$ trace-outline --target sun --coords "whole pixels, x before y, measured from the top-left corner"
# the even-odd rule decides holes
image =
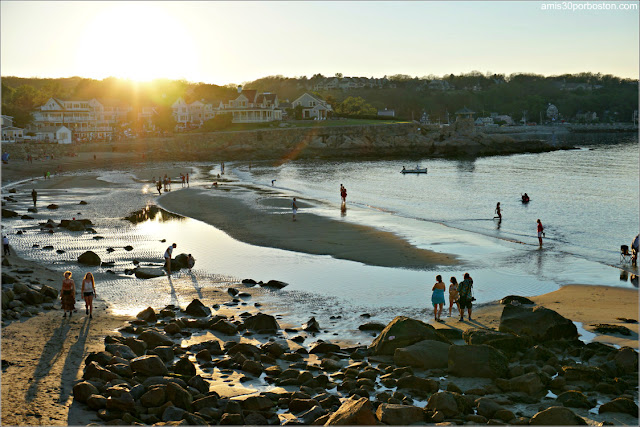
[[[95,19],[89,21],[76,53],[76,74],[95,78],[112,76],[140,81],[147,81],[159,78],[178,79],[198,75],[198,49],[188,29],[179,21],[153,2],[123,2],[113,4],[97,13]]]

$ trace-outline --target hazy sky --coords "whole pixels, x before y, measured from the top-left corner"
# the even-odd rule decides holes
[[[270,75],[298,76],[315,74],[378,77],[399,73],[414,76],[457,74],[474,70],[498,73],[529,72],[547,75],[588,71],[638,79],[639,47],[639,10],[620,10],[637,2],[614,2],[618,10],[542,10],[550,4],[561,6],[563,2],[367,2],[89,2],[42,2],[1,0],[1,76],[42,77],[80,76],[100,79],[110,76],[147,80],[160,77],[218,84],[239,83]],[[596,7],[604,2],[581,2]]]

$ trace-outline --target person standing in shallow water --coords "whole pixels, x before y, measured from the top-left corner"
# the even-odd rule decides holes
[[[296,201],[296,199],[294,196],[292,203],[292,207],[293,219],[291,220],[296,221],[296,217],[298,208]]]
[[[167,248],[164,254],[165,264],[165,266],[167,270],[169,277],[171,274],[171,261],[173,249],[177,247],[176,243],[173,243],[172,245]]]
[[[37,193],[35,189],[32,189],[31,195],[32,197],[34,207],[36,207],[37,199]]]
[[[458,308],[460,315],[462,313],[459,302],[459,298],[458,285],[456,277],[452,276],[450,279],[449,294],[449,318],[452,314],[453,305],[455,304]]]
[[[541,221],[540,219],[537,219],[537,231],[539,243],[539,246],[542,247],[542,237],[545,236],[543,224],[542,226]]]
[[[92,318],[93,302],[95,295],[95,280],[93,275],[91,272],[87,272],[84,277],[82,282],[81,289],[81,293],[85,302],[86,315],[87,313],[91,319]]]
[[[444,304],[445,304],[445,300],[444,293],[446,289],[446,285],[442,281],[442,276],[437,274],[436,278],[436,282],[432,289],[432,304],[434,308],[434,315],[435,321],[440,322]]]
[[[495,217],[498,218],[500,222],[502,218],[501,213],[500,202],[498,202],[496,207],[495,212],[497,216]]]
[[[70,319],[75,308],[75,283],[71,278],[73,274],[69,271],[65,271],[63,280],[61,288],[61,302],[62,308],[64,311],[63,319],[67,317],[67,310],[69,313],[69,317]]]

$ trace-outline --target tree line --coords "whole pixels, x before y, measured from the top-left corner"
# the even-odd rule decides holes
[[[557,105],[561,119],[573,119],[579,112],[596,112],[600,121],[629,122],[634,111],[638,109],[638,81],[597,73],[585,73],[545,76],[529,73],[501,74],[474,72],[456,75],[415,77],[401,74],[386,76],[382,88],[367,88],[325,90],[313,91],[318,84],[328,78],[320,74],[299,77],[269,76],[242,84],[245,88],[278,94],[279,102],[292,101],[307,91],[329,102],[337,114],[344,116],[369,116],[384,108],[393,109],[398,117],[418,120],[425,111],[433,121],[444,121],[464,106],[476,112],[476,117],[489,116],[492,112],[509,115],[518,122],[524,115],[527,120],[536,122],[545,117],[548,104]],[[136,109],[145,106],[158,106],[164,113],[179,96],[189,102],[202,99],[215,103],[235,97],[237,93],[236,84],[222,86],[178,80],[161,79],[143,83],[113,78],[99,80],[76,77],[54,79],[2,77],[2,110],[5,115],[14,116],[15,126],[24,127],[31,121],[31,112],[52,97],[64,99],[109,99],[123,101]],[[446,82],[446,90],[429,84],[435,80]]]

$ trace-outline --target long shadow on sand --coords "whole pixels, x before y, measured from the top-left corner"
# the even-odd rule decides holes
[[[38,393],[38,388],[41,380],[47,376],[51,369],[63,352],[65,343],[70,326],[66,319],[60,319],[61,323],[54,331],[49,340],[42,349],[42,354],[33,374],[33,381],[27,390],[25,397],[25,402],[30,402],[34,400]]]
[[[179,306],[179,303],[175,289],[170,275],[169,274],[168,279],[171,290],[171,300],[170,304],[177,306]]]
[[[66,380],[71,380],[71,384],[75,379],[78,371],[84,359],[83,357],[87,338],[91,321],[88,317],[85,317],[78,333],[77,341],[69,348],[61,376],[60,390],[60,394],[58,399],[58,403],[65,403],[69,398],[71,391],[71,387],[67,388],[65,384]]]
[[[199,299],[202,300],[203,298],[202,292],[201,291],[201,287],[198,282],[196,276],[190,271],[189,270],[189,274],[191,278],[194,288],[196,291]]]

